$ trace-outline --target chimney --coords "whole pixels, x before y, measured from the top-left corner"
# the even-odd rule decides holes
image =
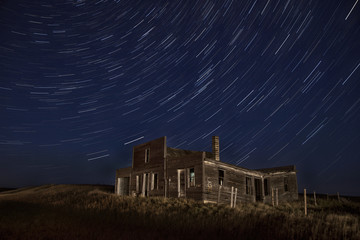
[[[219,154],[219,136],[213,136],[212,139],[212,151],[214,160],[219,161],[220,161]]]

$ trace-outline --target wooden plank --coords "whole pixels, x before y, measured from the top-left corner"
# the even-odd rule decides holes
[[[222,186],[220,185],[219,185],[218,190],[217,202],[219,205],[220,201],[221,193]]]
[[[237,197],[237,188],[235,188],[234,202],[233,205],[234,209],[236,207]]]
[[[304,208],[305,216],[307,216],[307,202],[306,193],[306,189],[304,189]]]

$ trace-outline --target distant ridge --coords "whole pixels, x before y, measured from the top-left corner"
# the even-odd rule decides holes
[[[15,190],[17,188],[0,188],[0,192],[11,191],[11,190]]]

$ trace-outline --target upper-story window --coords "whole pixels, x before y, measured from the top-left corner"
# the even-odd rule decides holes
[[[219,179],[219,184],[221,187],[224,183],[224,170],[218,170],[218,176],[219,174],[218,181]]]
[[[250,177],[246,177],[246,194],[251,195],[252,195],[252,178]]]
[[[145,151],[145,163],[148,163],[150,158],[150,148],[146,148]]]

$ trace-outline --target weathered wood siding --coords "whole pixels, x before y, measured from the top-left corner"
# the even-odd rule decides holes
[[[297,200],[298,198],[298,190],[296,173],[294,172],[287,172],[283,173],[264,174],[264,179],[268,179],[268,192],[269,194],[265,196],[264,202],[267,203],[272,203],[272,189],[274,189],[274,194],[275,196],[275,189],[278,189],[279,201],[280,202],[290,201]],[[285,178],[287,178],[287,191],[285,191]]]
[[[116,171],[116,175],[117,179],[119,177],[129,177],[131,174],[132,168],[130,167],[126,167],[128,168],[124,168],[118,169]]]
[[[118,193],[119,191],[119,178],[123,178],[128,177],[130,180],[131,178],[131,174],[132,168],[130,167],[126,168],[124,168],[118,169],[116,170],[115,187],[115,193]]]
[[[217,202],[225,204],[230,204],[231,200],[231,191],[232,187],[237,188],[237,195],[236,202],[254,202],[256,201],[268,203],[272,203],[271,190],[277,188],[278,192],[279,202],[290,201],[298,199],[298,193],[296,172],[287,172],[265,173],[258,171],[245,169],[221,162],[215,161],[212,159],[206,159],[204,162],[204,185],[203,200],[206,202]],[[224,170],[224,181],[222,186],[219,185],[219,170]],[[249,178],[248,183],[249,183],[247,191],[246,178]],[[267,179],[267,186],[264,186],[264,179]],[[258,181],[257,187],[256,185],[256,181]],[[287,186],[285,188],[285,181]]]
[[[169,179],[169,185],[168,196],[176,198],[178,197],[178,170],[184,170],[185,176],[185,195],[184,197],[193,199],[201,201],[202,199],[202,179],[203,175],[202,166],[202,161],[206,153],[200,152],[195,152],[184,156],[172,157],[168,157],[167,162],[167,172]],[[195,177],[195,186],[190,186],[189,181],[189,170],[194,167]]]
[[[261,174],[244,169],[236,168],[222,162],[215,161],[211,159],[207,159],[204,163],[205,183],[205,190],[203,196],[204,202],[218,202],[218,198],[221,202],[219,203],[230,204],[231,200],[231,187],[237,188],[237,203],[242,202],[255,202],[255,190],[254,179],[256,178],[261,179]],[[246,193],[246,177],[251,178],[251,190],[249,194]],[[222,186],[220,188],[219,181],[219,170],[224,170],[224,181]]]
[[[191,198],[199,201],[228,204],[231,202],[232,188],[237,190],[236,202],[253,202],[258,201],[272,204],[272,189],[278,189],[279,202],[290,201],[298,199],[298,192],[296,172],[295,166],[287,166],[272,168],[255,170],[251,170],[214,160],[214,154],[206,152],[184,150],[172,148],[168,148],[166,144],[166,136],[135,146],[133,150],[132,168],[117,169],[116,174],[115,186],[116,190],[126,189],[121,192],[127,192],[127,189],[123,188],[124,183],[129,182],[129,193],[132,195],[178,197]],[[190,169],[194,169],[195,177],[195,184],[190,184]],[[219,180],[219,169],[224,172],[223,183],[220,187]],[[178,177],[180,180],[180,192]]]
[[[149,177],[148,178],[149,185],[147,186],[148,190],[148,196],[164,196],[164,185],[165,187],[164,178],[164,165],[166,154],[166,137],[164,137],[133,147],[133,166],[132,177],[130,181],[130,193],[133,195],[140,195],[143,189],[144,174],[147,173]],[[151,177],[155,172],[157,175],[157,188],[151,190]],[[148,162],[145,162],[145,149],[149,149],[150,152]],[[139,184],[138,191],[136,191],[136,175],[139,179]]]
[[[166,139],[167,138],[163,137],[158,139],[133,147],[133,171],[145,171],[149,169],[158,168],[162,168],[163,170],[164,164],[164,159],[166,155],[165,150],[166,152]],[[149,157],[149,161],[145,163],[145,150],[149,148],[150,152]]]

